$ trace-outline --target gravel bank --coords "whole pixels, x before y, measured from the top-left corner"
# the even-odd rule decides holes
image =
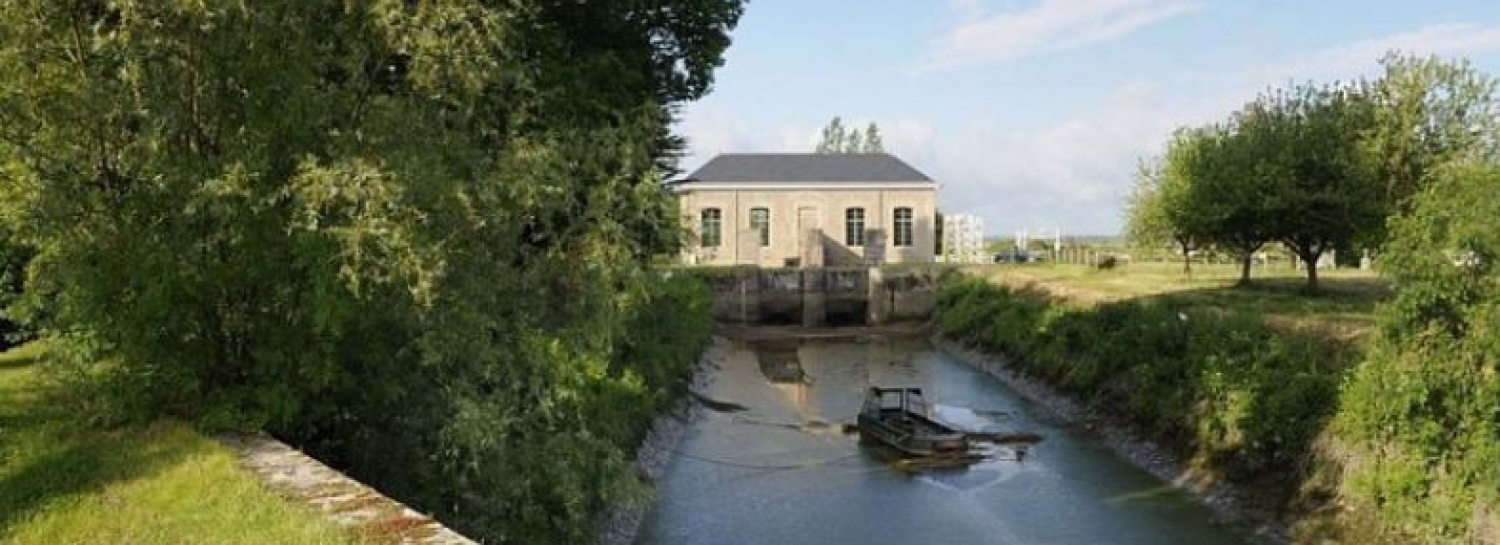
[[[685,396],[670,410],[657,416],[637,452],[634,468],[641,480],[652,487],[664,475],[673,458],[679,442],[702,408],[693,396]],[[624,499],[612,506],[600,519],[595,534],[595,545],[630,545],[635,541],[642,521],[655,498],[647,497]],[[704,391],[712,378],[712,372],[722,364],[728,339],[715,335],[694,367],[690,383],[691,391]]]

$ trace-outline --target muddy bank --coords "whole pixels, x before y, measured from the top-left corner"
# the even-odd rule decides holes
[[[683,435],[702,407],[698,395],[686,395],[668,411],[656,417],[636,453],[634,468],[638,476],[652,490],[644,497],[623,499],[608,509],[598,523],[594,543],[598,545],[629,545],[635,542],[644,515],[654,500],[656,482],[661,479],[671,461]],[[715,334],[693,368],[689,386],[690,393],[702,391],[712,379],[712,372],[722,364],[728,340]]]
[[[1239,528],[1260,543],[1281,545],[1289,542],[1289,525],[1268,510],[1256,507],[1258,498],[1250,491],[1240,489],[1193,468],[1162,445],[1145,437],[1131,422],[1117,415],[1108,414],[1083,404],[1042,382],[1023,375],[1012,368],[1004,356],[977,351],[939,335],[932,335],[931,343],[951,356],[1000,380],[1017,393],[1048,409],[1066,421],[1094,433],[1113,452],[1156,477],[1187,492],[1212,512],[1217,522]]]

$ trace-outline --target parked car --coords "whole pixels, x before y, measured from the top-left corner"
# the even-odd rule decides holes
[[[998,263],[1032,263],[1041,261],[1044,257],[1039,253],[1018,249],[1011,249],[999,252],[993,257],[993,262]]]

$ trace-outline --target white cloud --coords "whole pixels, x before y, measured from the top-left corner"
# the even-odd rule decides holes
[[[1198,10],[1202,5],[1190,0],[1044,0],[1041,4],[1025,10],[1003,12],[989,17],[964,22],[934,42],[925,61],[919,66],[918,71],[944,70],[975,63],[1004,61],[1039,53],[1069,50],[1118,39],[1149,25]]]
[[[1315,54],[1301,69],[1311,71],[1337,71],[1345,69],[1352,65],[1369,65],[1391,50],[1412,54],[1450,56],[1472,54],[1500,50],[1500,27],[1488,27],[1471,24],[1438,24],[1428,26],[1409,32],[1360,41],[1327,49]]]
[[[1314,79],[1320,81],[1329,81],[1333,79],[1349,79],[1373,73],[1378,69],[1378,61],[1388,52],[1396,51],[1404,54],[1460,57],[1500,51],[1500,26],[1486,26],[1464,23],[1447,23],[1429,25],[1415,30],[1342,44],[1300,55],[1294,59],[1269,64],[1247,72],[1245,76],[1259,80],[1261,85],[1281,84],[1288,79]]]
[[[912,159],[927,166],[929,173],[943,184],[942,206],[945,211],[976,213],[985,219],[988,232],[998,235],[1024,228],[1062,228],[1065,234],[1111,234],[1118,230],[1122,198],[1129,189],[1134,168],[1140,157],[1155,154],[1167,134],[1182,120],[1157,87],[1144,83],[1132,83],[1117,89],[1098,110],[1034,131],[993,131],[971,128],[940,136],[928,153]]]
[[[687,156],[692,165],[684,164],[684,166],[695,166],[707,158],[722,152],[732,151],[750,146],[757,137],[733,116],[714,109],[693,107],[685,110],[675,130],[687,138]],[[693,158],[705,158],[694,162]]]

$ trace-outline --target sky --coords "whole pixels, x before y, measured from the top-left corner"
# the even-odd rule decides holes
[[[980,215],[990,236],[1008,236],[1022,229],[1078,235],[1110,235],[1120,232],[1125,202],[1139,161],[1158,155],[1174,128],[1219,121],[1267,88],[1307,81],[1325,83],[1378,76],[1380,57],[1390,50],[1468,60],[1479,70],[1500,77],[1500,0],[1300,0],[749,0],[709,96],[685,106],[676,130],[688,138],[690,152],[681,165],[688,173],[720,152],[812,152],[822,127],[836,114],[848,125],[878,123],[890,151],[939,182],[939,211]]]

